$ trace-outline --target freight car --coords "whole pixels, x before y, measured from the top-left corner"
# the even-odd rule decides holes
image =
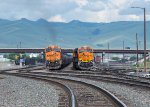
[[[51,69],[61,69],[61,68],[66,66],[72,62],[72,56],[66,54],[62,52],[62,49],[58,46],[49,46],[49,47],[45,49],[45,60],[46,68]]]
[[[25,58],[25,65],[36,65],[36,59],[34,58]]]
[[[93,49],[92,48],[87,46],[85,46],[78,48],[74,49],[73,56],[73,67],[76,69],[80,69],[85,70],[83,69],[87,70],[91,70],[89,69],[93,68],[94,64],[94,58]]]
[[[97,55],[96,55],[94,59],[95,61],[95,63],[100,63],[101,61],[101,56]]]
[[[20,57],[20,55],[15,55],[15,63],[16,65],[20,65],[20,61],[22,64],[23,65],[35,65],[36,63],[36,62],[35,58],[31,58],[27,57],[23,56],[25,57]]]

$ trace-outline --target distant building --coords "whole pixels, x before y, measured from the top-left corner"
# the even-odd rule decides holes
[[[0,55],[0,58],[4,58],[4,55]]]
[[[32,53],[30,54],[29,55],[30,58],[34,57],[38,57],[40,55],[36,53]]]
[[[0,62],[3,62],[10,61],[10,59],[4,58],[4,55],[0,55]]]

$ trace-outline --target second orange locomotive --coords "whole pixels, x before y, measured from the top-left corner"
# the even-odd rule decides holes
[[[89,69],[93,68],[94,64],[94,56],[93,49],[92,48],[87,46],[85,46],[78,48],[74,49],[73,56],[73,67],[77,69],[84,69],[91,70]]]

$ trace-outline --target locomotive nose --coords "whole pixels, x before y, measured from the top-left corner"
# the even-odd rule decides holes
[[[88,52],[84,52],[82,55],[81,61],[84,62],[88,62],[89,60],[89,53]]]
[[[88,52],[84,52],[83,55],[84,56],[88,56]]]
[[[54,55],[56,53],[53,51],[52,50],[51,55]]]

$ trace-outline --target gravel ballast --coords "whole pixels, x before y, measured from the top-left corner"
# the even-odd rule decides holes
[[[0,75],[0,107],[58,107],[59,91],[60,90],[56,90],[56,86],[55,86],[51,84],[46,83],[42,81],[38,81],[26,78],[16,77],[12,76]]]
[[[74,77],[61,76],[57,76],[59,77],[75,80],[77,80],[92,84],[96,85],[97,86],[101,87],[107,90],[115,95],[121,100],[129,107],[150,107],[150,90],[141,88],[139,87],[129,86],[123,85],[112,83],[105,82],[99,81],[95,81],[87,79],[78,78]],[[57,77],[56,75],[55,77]]]
[[[12,69],[21,68],[21,66],[17,65],[13,64],[15,63],[7,62],[0,62],[0,70]]]

